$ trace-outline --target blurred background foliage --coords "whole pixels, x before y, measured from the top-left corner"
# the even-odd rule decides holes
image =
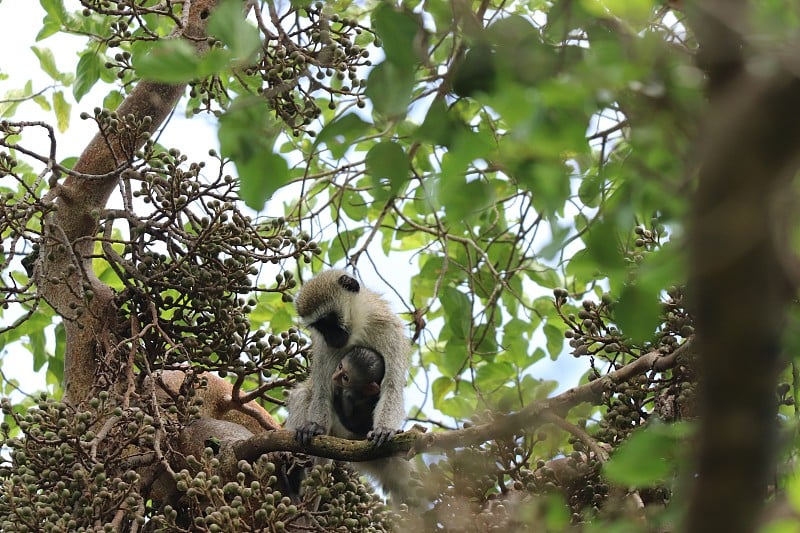
[[[667,356],[692,339],[695,327],[686,303],[685,219],[697,169],[696,144],[706,102],[695,42],[679,2],[639,0],[324,2],[222,2],[209,21],[212,48],[199,56],[185,41],[164,39],[181,20],[181,2],[82,0],[79,7],[59,0],[39,0],[45,13],[33,52],[53,84],[43,90],[23,80],[0,100],[2,276],[2,393],[16,398],[4,407],[7,438],[31,437],[28,408],[60,417],[53,401],[18,395],[15,369],[28,364],[45,372],[49,395],[60,398],[65,344],[62,321],[37,294],[24,261],[38,246],[48,184],[43,168],[48,149],[29,149],[23,102],[47,111],[61,136],[69,133],[75,109],[99,108],[80,117],[102,128],[137,128],[133,122],[110,114],[141,78],[191,83],[182,112],[213,117],[219,142],[202,164],[152,138],[137,155],[137,175],[125,179],[120,210],[105,217],[95,267],[99,277],[119,292],[121,315],[147,317],[155,309],[166,328],[143,337],[145,360],[156,367],[185,364],[245,378],[251,389],[279,379],[263,405],[281,416],[282,390],[304,375],[308,351],[297,333],[291,300],[299,282],[326,265],[353,266],[376,289],[393,298],[414,340],[410,418],[436,430],[479,424],[620,369],[653,351]],[[695,416],[696,372],[689,357],[667,368],[639,373],[604,391],[595,403],[578,403],[545,426],[440,456],[427,456],[421,491],[433,503],[420,519],[428,529],[453,530],[612,528],[616,531],[672,530],[684,502],[673,497]],[[774,0],[751,5],[753,68],[769,68],[770,52],[797,31],[798,10],[794,3]],[[62,73],[49,46],[65,34],[82,36],[87,44],[75,64]],[[789,368],[776,396],[784,424],[794,434],[796,377]],[[581,372],[559,382],[538,378],[535,363],[578,358]],[[148,523],[178,527],[163,508]],[[106,92],[102,102],[87,102],[86,95],[98,85]],[[0,474],[8,476],[24,462],[14,454]],[[362,526],[389,527],[390,520],[380,513]],[[5,520],[19,510],[3,499],[0,511]],[[796,448],[792,437],[783,458],[791,465]],[[69,169],[76,153],[57,162]]]

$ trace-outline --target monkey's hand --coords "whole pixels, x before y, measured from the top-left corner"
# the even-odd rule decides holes
[[[396,429],[392,429],[387,427],[377,426],[367,434],[367,438],[375,447],[379,447],[393,439],[397,434],[402,433],[402,430]]]
[[[295,430],[295,440],[303,445],[308,445],[313,437],[324,434],[325,430],[323,426],[315,422],[307,422]]]

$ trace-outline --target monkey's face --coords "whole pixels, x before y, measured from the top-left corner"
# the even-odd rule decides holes
[[[344,347],[348,342],[350,335],[349,328],[342,323],[342,316],[338,313],[333,311],[326,314],[317,320],[309,324],[309,327],[313,328],[319,332],[323,337],[326,343],[330,346],[337,349]]]
[[[344,361],[340,361],[337,368],[332,377],[334,384],[339,387],[346,388],[350,386],[350,379],[348,371],[345,367]]]
[[[351,327],[349,323],[350,312],[353,299],[360,293],[360,286],[357,280],[340,270],[329,270],[321,273],[307,282],[303,287],[296,300],[296,306],[299,314],[306,325],[320,333],[327,345],[335,349],[343,348],[348,343],[351,333]]]

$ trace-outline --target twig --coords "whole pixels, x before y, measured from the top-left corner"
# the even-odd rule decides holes
[[[602,462],[606,462],[609,457],[608,452],[599,446],[595,440],[585,431],[581,428],[575,425],[570,423],[563,418],[551,412],[546,412],[542,414],[544,420],[553,424],[573,435],[578,438],[595,454],[596,458]]]

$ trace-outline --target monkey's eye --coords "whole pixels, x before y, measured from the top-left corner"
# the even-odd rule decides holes
[[[343,366],[341,362],[338,365],[338,370],[342,370],[343,368]]]
[[[344,382],[348,382],[349,384],[349,376],[347,374],[343,374],[342,379]]]

